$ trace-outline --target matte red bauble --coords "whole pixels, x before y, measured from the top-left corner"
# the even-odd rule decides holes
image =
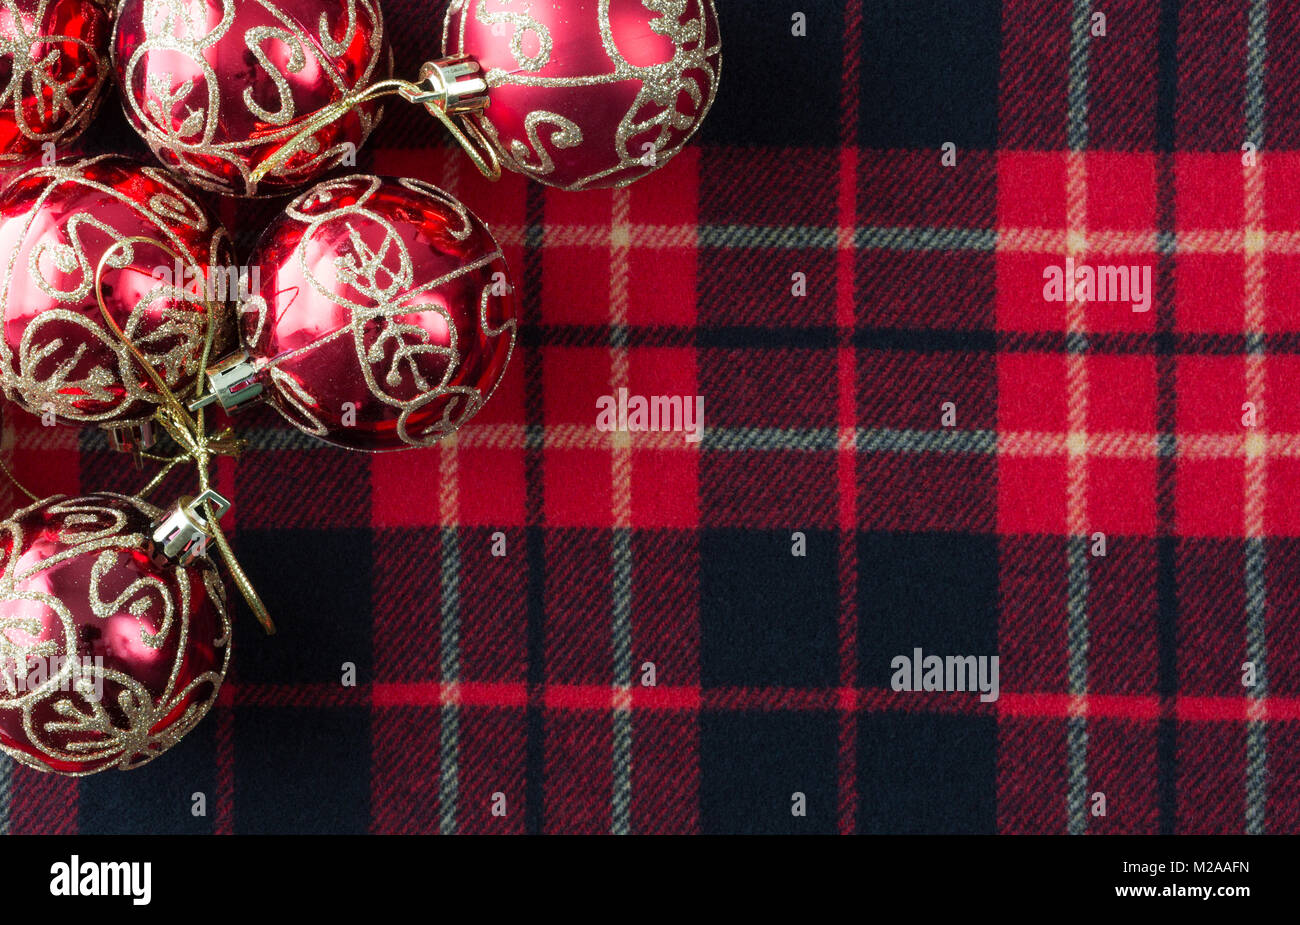
[[[159,399],[154,384],[102,317],[95,290],[95,272],[107,253],[101,287],[112,318],[179,396],[192,388],[203,368],[205,341],[212,324],[214,352],[232,346],[232,320],[224,302],[233,267],[227,235],[218,222],[159,167],[146,167],[121,156],[100,156],[34,169],[13,180],[0,193],[0,300],[4,336],[0,338],[0,387],[8,397],[35,414],[68,424],[134,425],[151,418]],[[138,235],[155,243],[127,242]]]
[[[356,152],[381,117],[379,104],[370,102],[351,107],[337,119],[319,128],[284,162],[257,183],[249,174],[298,132],[307,117],[387,75],[392,66],[377,0],[122,0],[115,25],[112,52],[127,117],[162,162],[202,188],[242,196],[282,194],[306,184]]]
[[[322,182],[299,198],[263,233],[251,262],[261,272],[259,294],[241,304],[240,327],[245,353],[229,358],[209,373],[216,399],[229,409],[261,393],[297,428],[340,446],[370,451],[429,446],[461,425],[481,408],[501,379],[513,349],[516,326],[516,299],[502,252],[482,222],[448,194],[416,180],[355,176]]]
[[[450,57],[465,55],[477,62],[487,86],[488,107],[474,118],[503,165],[549,185],[571,190],[624,186],[660,167],[684,146],[705,117],[716,96],[721,68],[721,46],[714,0],[552,0],[524,3],[503,0],[452,0],[444,25],[443,54]]]
[[[91,0],[6,0],[0,4],[0,83],[5,88],[0,96],[0,168],[15,165],[28,158],[61,148],[81,134],[96,113],[110,68],[108,51],[110,24],[106,4]]]
[[[230,627],[221,579],[206,559],[185,567],[149,557],[146,544],[159,511],[138,500],[109,493],[76,498],[51,497],[20,511],[0,525],[0,748],[18,761],[37,770],[80,776],[111,768],[131,770],[169,749],[204,716],[215,700],[229,663]]]

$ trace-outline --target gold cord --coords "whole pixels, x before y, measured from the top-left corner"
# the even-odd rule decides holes
[[[361,104],[381,97],[399,95],[411,102],[415,102],[417,97],[428,96],[426,88],[412,82],[398,78],[391,78],[373,84],[363,90],[354,92],[312,114],[275,153],[260,163],[251,173],[250,179],[255,184],[288,161],[305,140],[324,127],[336,121]],[[476,124],[467,119],[461,124],[435,103],[424,107],[438,119],[462,148],[483,175],[494,181],[501,177],[501,166],[498,156]]]
[[[0,461],[0,469],[8,479],[21,493],[25,495],[34,502],[39,502],[41,499],[24,486],[17,478],[1,458]]]
[[[177,260],[183,259],[166,246],[151,238],[136,236],[117,241],[102,254],[95,271],[94,286],[98,306],[106,324],[132,355],[152,381],[162,401],[154,417],[185,452],[170,460],[145,488],[145,492],[152,491],[175,466],[188,461],[195,463],[201,493],[211,490],[210,472],[213,457],[218,455],[239,456],[245,442],[227,429],[211,436],[206,435],[205,413],[201,408],[192,415],[178,399],[155,368],[112,317],[103,296],[102,277],[109,258],[115,249],[132,244],[152,244]],[[209,502],[204,502],[204,511],[213,537],[234,582],[260,624],[268,634],[274,634],[275,628],[264,604],[237,560]],[[211,350],[215,328],[213,306],[205,301],[208,311],[208,329],[203,354],[205,365]],[[201,395],[207,381],[201,373],[196,392]]]

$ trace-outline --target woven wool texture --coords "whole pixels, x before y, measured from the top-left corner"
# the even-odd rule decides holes
[[[367,457],[318,445],[263,409],[236,419],[252,449],[218,469],[237,551],[281,628],[271,639],[240,609],[231,674],[218,707],[182,745],[144,769],[74,780],[32,773],[0,757],[0,832],[708,833],[713,832],[1292,832],[1300,830],[1300,513],[1300,318],[1292,299],[1300,274],[1300,1],[1109,0],[1100,37],[1087,0],[720,0],[724,61],[720,98],[695,143],[658,173],[623,192],[561,193],[510,176],[487,184],[419,109],[394,101],[357,167],[432,181],[462,198],[498,235],[523,294],[520,342],[503,386],[474,423],[436,449]],[[41,493],[125,490],[144,480],[95,433],[52,428],[7,409],[4,438],[20,475]],[[632,394],[705,396],[705,438],[597,431],[596,400],[625,386]],[[924,652],[1000,656],[1000,698],[890,690],[891,658]],[[1115,303],[1045,302],[1042,269],[1066,261],[1151,267],[1150,311]],[[437,53],[443,3],[383,0],[401,75]],[[218,210],[245,255],[280,203],[223,203]],[[90,133],[92,149],[144,152],[112,100]],[[806,557],[791,556],[793,532],[805,534]],[[806,14],[807,36],[792,36],[793,13]],[[193,793],[207,795],[207,815],[192,815]],[[941,426],[942,403],[955,405],[955,427]],[[349,661],[359,683],[339,683]]]

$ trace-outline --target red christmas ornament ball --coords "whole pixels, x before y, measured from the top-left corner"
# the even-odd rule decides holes
[[[417,180],[357,176],[322,182],[293,202],[263,234],[251,263],[260,269],[260,293],[242,304],[240,325],[243,342],[273,405],[297,428],[345,448],[372,451],[428,446],[460,426],[481,408],[501,379],[514,346],[517,302],[502,252],[484,224],[450,195]]]
[[[624,186],[662,166],[684,146],[702,122],[716,96],[721,68],[721,44],[714,0],[551,0],[522,4],[504,0],[452,0],[444,24],[443,54],[474,57],[485,73],[489,102],[484,112],[474,117],[504,166],[547,184],[570,190]]]
[[[215,700],[229,663],[230,627],[221,580],[212,565],[159,564],[147,554],[145,544],[159,511],[136,499],[106,493],[71,499],[60,496],[39,501],[0,524],[0,748],[23,765],[76,777],[111,768],[127,770],[148,762],[171,747],[204,716]]]
[[[14,166],[31,157],[61,148],[79,136],[95,115],[110,68],[108,50],[110,22],[106,4],[91,0],[12,0],[0,6],[0,81],[5,86],[0,99],[0,168]],[[43,147],[49,142],[55,149]]]
[[[95,272],[106,252],[112,251],[101,280],[105,301],[114,320],[179,396],[192,388],[201,371],[209,325],[215,325],[213,351],[229,349],[233,336],[232,318],[225,300],[234,269],[228,237],[219,223],[161,168],[142,166],[127,158],[110,155],[55,164],[28,171],[0,190],[0,313],[4,321],[0,341],[0,390],[32,413],[70,424],[133,425],[150,418],[160,399],[153,383],[124,344],[104,322],[95,292]],[[157,243],[127,242],[137,236]]]
[[[257,183],[250,176],[255,167],[272,156],[301,129],[308,116],[391,74],[391,61],[378,0],[186,0],[176,3],[122,0],[114,29],[112,54],[127,118],[161,161],[199,187],[226,194],[244,196],[283,194],[306,184],[355,153],[382,116],[378,102],[353,107],[336,120],[318,129],[282,164]]]

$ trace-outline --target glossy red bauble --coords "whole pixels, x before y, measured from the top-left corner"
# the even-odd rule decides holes
[[[95,114],[110,70],[108,49],[110,26],[107,4],[96,0],[8,0],[0,5],[0,84],[5,88],[0,96],[0,169],[52,151],[61,155],[61,149],[82,133]]]
[[[549,0],[527,4],[505,0],[452,0],[444,25],[444,56],[469,55],[485,71],[489,103],[476,120],[504,166],[550,185],[572,190],[624,186],[660,167],[683,147],[701,123],[716,96],[721,67],[721,46],[714,0]]]
[[[390,74],[391,62],[377,0],[179,0],[175,3],[123,0],[118,11],[111,50],[127,117],[162,162],[202,188],[242,196],[282,194],[307,183],[356,152],[380,118],[378,103],[362,103],[316,131],[286,162],[255,183],[249,174],[297,133],[309,115]]]
[[[110,493],[72,499],[55,497],[34,504],[0,524],[0,748],[21,763],[36,769],[74,775],[137,767],[169,749],[202,718],[215,701],[229,662],[230,627],[221,579],[210,565],[181,566],[157,563],[146,552],[145,542],[158,511],[138,500]]]
[[[358,450],[385,450],[430,445],[477,413],[500,381],[514,346],[517,302],[501,250],[483,223],[446,193],[420,181],[354,176],[320,183],[291,204],[264,233],[251,261],[260,270],[260,295],[242,304],[240,326],[245,349],[251,354],[273,404],[294,425],[329,442]]]
[[[231,345],[234,324],[224,301],[232,262],[227,235],[218,222],[161,169],[116,156],[101,156],[34,169],[9,182],[0,195],[0,308],[4,327],[0,340],[0,385],[5,395],[33,413],[67,424],[131,425],[151,417],[159,400],[156,388],[125,345],[104,322],[95,292],[95,272],[108,251],[101,289],[113,319],[179,396],[191,389],[203,367],[205,342],[212,324],[214,356]],[[137,235],[156,243],[125,243]],[[178,256],[183,257],[180,280],[176,273]]]

